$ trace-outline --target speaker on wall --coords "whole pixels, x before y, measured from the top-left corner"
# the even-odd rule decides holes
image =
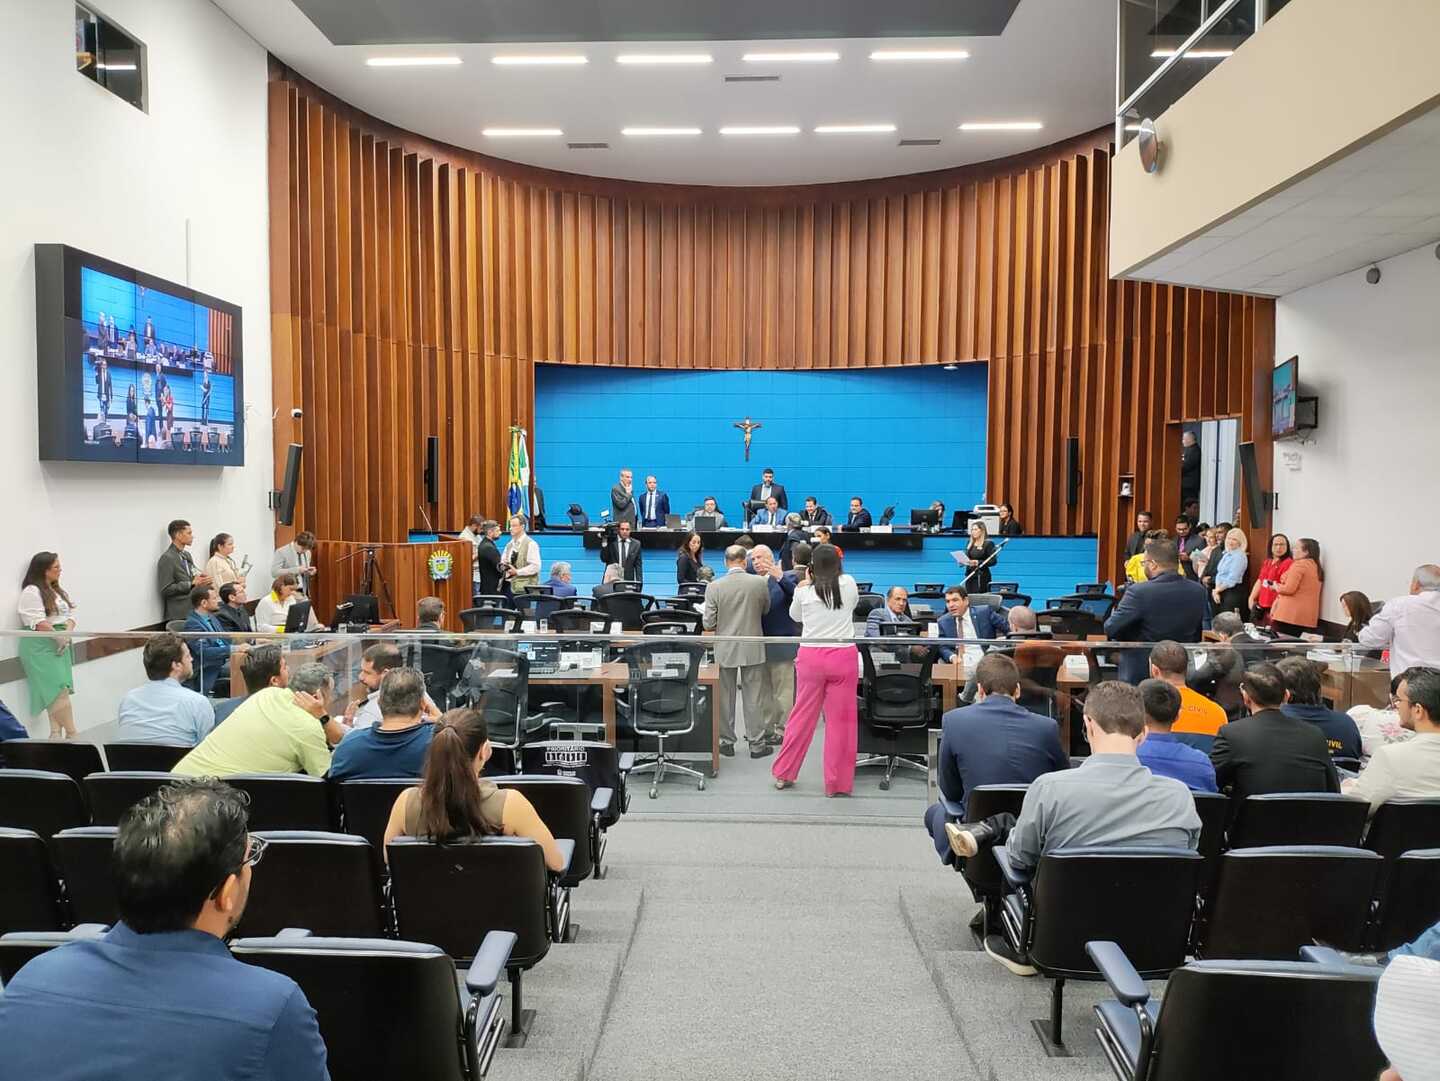
[[[1071,436],[1066,439],[1066,475],[1067,479],[1066,496],[1066,506],[1073,507],[1078,504],[1079,490],[1082,478],[1080,467],[1080,442],[1078,437]]]
[[[1268,525],[1271,506],[1271,492],[1264,489],[1261,483],[1254,442],[1241,442],[1238,447],[1250,524],[1251,528],[1264,528]]]
[[[439,474],[439,439],[435,436],[429,436],[426,441],[424,479],[426,503],[437,504],[439,500],[440,479]]]
[[[278,512],[279,524],[288,526],[293,524],[303,452],[303,445],[291,443],[288,447],[283,486],[281,491]]]

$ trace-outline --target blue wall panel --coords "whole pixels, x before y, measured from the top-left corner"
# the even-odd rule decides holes
[[[544,490],[551,519],[563,520],[563,510],[571,501],[584,507],[594,522],[609,505],[608,492],[622,466],[633,468],[638,491],[647,473],[654,473],[678,514],[713,494],[732,523],[764,467],[773,467],[795,510],[809,494],[842,519],[852,495],[860,495],[877,519],[884,505],[895,504],[898,522],[908,522],[908,510],[941,498],[951,511],[983,500],[986,467],[987,371],[984,364],[963,364],[953,372],[934,366],[848,371],[782,371],[643,370],[538,364],[535,376],[535,426],[532,455],[537,484]],[[754,433],[750,463],[745,463],[741,432],[732,425],[747,416],[763,426]]]

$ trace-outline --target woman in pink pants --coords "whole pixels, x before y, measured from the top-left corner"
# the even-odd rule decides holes
[[[790,617],[803,626],[796,665],[796,700],[786,726],[781,750],[772,768],[777,790],[793,785],[810,746],[822,708],[826,718],[824,753],[824,782],[827,796],[848,795],[852,791],[856,759],[857,733],[856,687],[858,678],[858,654],[853,642],[853,612],[858,600],[858,589],[853,577],[841,573],[840,553],[832,544],[816,545],[808,571],[803,570],[790,607]]]

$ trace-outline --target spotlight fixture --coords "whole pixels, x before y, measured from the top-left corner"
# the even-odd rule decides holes
[[[1369,284],[1374,285],[1378,284],[1382,278],[1382,272],[1378,266],[1371,266],[1366,272],[1365,279]]]

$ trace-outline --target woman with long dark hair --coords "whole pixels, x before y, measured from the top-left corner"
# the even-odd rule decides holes
[[[235,546],[234,537],[227,533],[218,533],[209,543],[209,556],[203,572],[211,578],[211,584],[216,588],[241,580],[247,567],[243,568],[236,563],[232,556]]]
[[[523,837],[536,841],[542,849],[546,866],[555,873],[564,869],[564,860],[553,836],[528,799],[520,792],[501,788],[481,774],[492,752],[484,717],[473,708],[452,709],[440,717],[429,748],[420,785],[403,791],[395,802],[384,836],[386,843],[400,836],[423,838],[444,843],[491,835]]]
[[[823,707],[826,720],[824,747],[824,785],[827,796],[848,795],[853,787],[857,741],[856,687],[858,678],[858,654],[853,641],[853,615],[859,594],[854,578],[842,572],[840,554],[832,544],[814,546],[808,567],[797,567],[799,579],[789,610],[790,618],[803,626],[796,664],[796,700],[786,725],[782,745],[772,769],[776,788],[783,789],[793,785],[803,764]]]
[[[1006,502],[999,505],[998,517],[999,521],[999,535],[1006,537],[1023,535],[1024,531],[1020,522],[1016,519],[1012,504]]]
[[[70,697],[74,690],[72,646],[69,638],[24,637],[19,643],[18,654],[30,688],[30,712],[37,714],[44,710],[48,715],[51,739],[74,738],[77,734]],[[76,606],[60,582],[61,564],[57,553],[42,551],[32,557],[22,582],[18,605],[21,624],[24,629],[45,632],[73,631],[75,624],[74,610]]]
[[[1277,532],[1270,538],[1268,555],[1252,588],[1249,598],[1249,605],[1252,622],[1263,625],[1268,623],[1277,594],[1275,587],[1294,561],[1288,536]]]
[[[700,571],[703,566],[703,540],[700,534],[692,531],[686,534],[677,553],[677,584],[701,581]]]
[[[1348,642],[1358,642],[1358,634],[1373,619],[1373,605],[1365,593],[1358,591],[1346,591],[1339,599],[1348,621],[1341,640]]]
[[[1318,626],[1321,595],[1324,577],[1320,559],[1320,545],[1314,538],[1300,538],[1296,544],[1295,559],[1275,587],[1278,595],[1271,611],[1271,626],[1279,632],[1294,635],[1315,632]]]

